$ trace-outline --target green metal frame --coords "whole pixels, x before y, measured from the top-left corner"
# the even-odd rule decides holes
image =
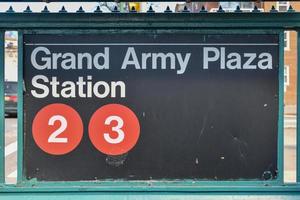
[[[171,28],[193,29],[195,28],[208,29],[212,29],[212,28],[221,30],[225,28],[242,29],[276,29],[280,28],[287,29],[295,29],[300,27],[300,12],[288,12],[268,13],[260,12],[258,13],[0,13],[0,28],[4,28],[9,30],[14,29],[56,29],[67,28],[84,30],[85,29],[92,29],[113,28],[117,29],[122,28],[133,28],[140,29],[145,28],[150,29]]]
[[[278,178],[282,185],[284,182],[284,32],[282,29],[279,34],[279,88],[279,95],[278,122],[278,148],[277,146],[278,152],[278,164],[277,164],[279,175],[278,173]]]
[[[4,57],[5,52],[4,45],[4,33],[2,30],[0,33],[0,86],[3,86],[1,87],[0,88],[0,184],[5,182],[5,137],[5,121],[4,114],[5,116],[4,105],[4,76],[4,69],[5,69],[4,65],[4,61],[5,55]]]
[[[300,195],[300,177],[299,172],[300,148],[297,144],[297,168],[298,184],[284,184],[283,179],[283,131],[284,63],[284,30],[298,30],[300,26],[300,13],[291,12],[287,13],[187,13],[178,14],[172,13],[147,14],[143,13],[108,13],[103,14],[93,13],[16,13],[0,13],[0,30],[19,30],[18,66],[18,93],[19,97],[18,112],[18,184],[12,185],[0,184],[0,198],[9,199],[14,199],[19,197],[31,199],[48,199],[52,197],[58,198],[87,199],[105,198],[114,199],[125,199],[129,198],[140,199],[145,198],[154,199],[180,199],[184,198],[195,199],[203,198],[208,199],[216,198],[227,199],[237,195],[239,199],[255,199],[259,198],[268,199],[284,198],[289,199],[298,199]],[[23,154],[23,80],[19,78],[23,76],[23,34],[85,34],[150,33],[163,33],[182,34],[186,33],[209,34],[278,34],[280,43],[279,48],[279,106],[278,133],[278,166],[279,174],[276,180],[266,181],[253,180],[223,181],[198,181],[192,180],[170,181],[166,180],[158,181],[124,181],[120,180],[91,182],[39,182],[35,180],[26,181],[22,176]],[[0,43],[1,47],[0,54],[0,75],[3,76],[4,55],[3,41],[4,37],[2,32]],[[0,88],[0,118],[1,116],[0,127],[4,130],[3,104],[3,92]],[[4,136],[0,134],[0,151],[2,155],[1,145],[4,140]],[[5,163],[0,158],[0,170]],[[298,48],[300,49],[300,43],[298,39]],[[300,136],[299,128],[297,128],[298,134]],[[3,81],[0,77],[0,85]],[[0,183],[1,181],[1,170],[0,172]],[[298,55],[300,59],[300,50]]]
[[[23,165],[23,35],[21,31],[19,31],[18,34],[18,98],[17,111],[18,115],[17,122],[17,142],[18,146],[17,151],[17,182],[18,182],[22,181],[23,167],[19,167]]]

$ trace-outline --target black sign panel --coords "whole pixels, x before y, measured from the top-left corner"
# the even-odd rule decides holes
[[[25,85],[24,98],[24,176],[28,179],[36,178],[37,180],[50,181],[105,180],[109,179],[130,180],[194,179],[205,180],[262,179],[265,173],[276,179],[277,161],[279,58],[279,35],[262,34],[254,35],[152,34],[148,34],[58,35],[24,35],[24,81]]]

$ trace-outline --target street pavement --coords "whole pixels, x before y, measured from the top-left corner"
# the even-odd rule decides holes
[[[5,121],[5,161],[6,159],[5,165],[6,183],[15,183],[17,175],[17,118],[6,118]],[[285,178],[285,182],[295,182],[296,172],[295,173],[296,163],[296,122],[295,115],[285,115],[285,135],[284,139],[285,143],[285,152],[284,156],[285,162],[284,166],[285,170],[284,176]]]
[[[6,118],[5,121],[5,168],[6,182],[9,183],[14,183],[16,182],[17,172],[17,119],[15,118]]]

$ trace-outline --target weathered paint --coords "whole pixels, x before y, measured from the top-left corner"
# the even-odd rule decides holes
[[[134,192],[128,193],[90,193],[92,192],[86,193],[83,192],[79,193],[53,193],[50,192],[46,193],[23,193],[15,194],[17,193],[9,194],[4,194],[2,199],[13,200],[17,199],[32,200],[36,199],[41,200],[51,199],[64,200],[86,200],[105,199],[118,200],[137,199],[160,200],[180,200],[182,199],[197,200],[201,199],[206,200],[230,200],[234,199],[243,200],[280,200],[284,199],[289,200],[296,200],[300,197],[292,194],[262,194],[264,195],[255,194],[251,195],[242,193],[237,195],[234,193],[223,193],[219,194],[213,193],[206,193],[202,194],[196,193],[190,193],[186,194],[182,193],[132,193]]]
[[[0,28],[5,29],[31,29],[35,28],[40,29],[59,29],[63,28],[86,29],[113,28],[113,29],[126,28],[135,28],[140,29],[144,28],[151,29],[176,28],[194,29],[195,28],[219,29],[228,28],[246,29],[248,30],[256,28],[267,29],[277,29],[275,28],[294,29],[300,26],[300,12],[284,12],[276,13],[262,12],[260,13],[0,13]]]
[[[284,181],[284,34],[283,30],[282,30],[279,35],[279,85],[279,108],[278,129],[278,148],[277,146],[278,152],[278,178],[281,183],[285,182]]]
[[[9,200],[21,199],[28,200],[44,200],[48,199],[67,200],[94,200],[99,199],[122,200],[133,199],[162,200],[180,200],[184,199],[195,200],[230,200],[234,199],[243,200],[280,200],[284,199],[289,200],[298,200],[300,197],[292,194],[259,194],[255,193],[250,195],[246,193],[242,193],[238,194],[234,193],[202,193],[204,194],[198,193],[132,193],[134,192],[126,193],[125,192],[119,193],[97,193],[93,192],[84,193],[86,192],[70,193],[56,193],[49,192],[45,193],[13,193],[1,195],[2,199]]]
[[[23,74],[23,34],[20,30],[18,33],[18,99],[17,110],[18,114],[17,123],[18,124],[17,128],[17,146],[18,144],[17,153],[17,182],[20,182],[22,177],[23,153],[23,78],[22,80]]]
[[[5,116],[4,103],[4,67],[4,57],[5,59],[4,52],[5,54],[4,45],[4,33],[2,30],[0,33],[0,87],[1,85],[0,90],[0,184],[5,182],[5,136],[5,119],[4,114]]]

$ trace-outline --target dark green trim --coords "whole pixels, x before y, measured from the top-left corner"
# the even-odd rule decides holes
[[[130,199],[141,200],[180,200],[184,199],[191,200],[231,200],[235,199],[242,200],[256,200],[260,199],[267,200],[298,200],[300,196],[294,195],[297,193],[285,193],[281,192],[269,193],[254,192],[240,193],[228,192],[230,193],[210,192],[186,193],[170,192],[166,193],[150,192],[105,192],[101,193],[97,192],[84,192],[78,193],[68,192],[64,193],[60,192],[53,192],[49,191],[44,193],[33,193],[35,192],[28,193],[5,193],[1,195],[1,200],[13,200],[17,199],[28,200],[47,200],[51,199],[60,200],[66,200],[70,199],[75,200],[126,200]]]
[[[148,29],[153,28],[159,29],[164,28],[182,28],[186,29],[197,28],[207,28],[222,29],[226,28],[249,29],[257,28],[268,29],[280,28],[289,29],[293,29],[300,28],[300,12],[266,13],[260,12],[262,13],[0,13],[0,29],[29,29],[33,28],[42,29],[57,29],[64,28],[79,29],[86,28],[90,29],[109,28],[119,29],[122,28],[133,28],[137,29],[144,28]]]
[[[169,185],[162,185],[156,181],[148,181],[148,183],[142,182],[118,182],[111,181],[108,185],[106,182],[101,183],[85,182],[78,182],[78,185],[76,187],[73,183],[65,182],[47,182],[36,184],[38,183],[27,184],[26,186],[18,184],[16,185],[0,185],[0,198],[2,193],[14,193],[33,192],[40,193],[52,191],[53,192],[110,192],[114,193],[123,192],[163,192],[194,193],[217,192],[232,193],[236,192],[243,193],[263,193],[267,194],[274,193],[291,193],[295,194],[300,195],[300,184],[284,184],[275,186],[271,186],[266,183],[262,183],[259,185],[249,185],[245,186],[239,185],[234,185],[231,181],[219,183],[218,182],[212,183],[204,183],[200,185],[195,186],[192,182],[187,182],[183,184],[176,182],[169,182]]]
[[[2,30],[0,33],[0,183],[4,183],[5,181],[5,119],[4,100],[4,91],[5,71],[5,50],[4,33]]]
[[[279,35],[279,58],[278,56],[279,62],[279,89],[279,93],[278,122],[278,145],[277,149],[278,153],[278,165],[277,163],[278,169],[278,179],[282,184],[284,181],[284,30],[282,30]]]
[[[18,100],[17,111],[18,115],[17,122],[17,147],[18,145],[17,152],[17,181],[18,183],[22,181],[23,167],[23,34],[20,30],[18,33]]]
[[[30,29],[24,29],[21,31],[25,34],[71,34],[75,35],[86,34],[121,34],[119,33],[126,34],[183,34],[187,33],[206,34],[263,34],[279,34],[283,29],[263,29],[259,28],[255,29],[249,29],[249,30],[229,28],[225,29],[213,29],[191,28],[177,28],[167,29],[169,28],[151,29],[144,28],[136,29],[127,28],[117,29],[110,28],[96,29],[74,29],[70,28],[52,29],[43,29],[34,28]]]

